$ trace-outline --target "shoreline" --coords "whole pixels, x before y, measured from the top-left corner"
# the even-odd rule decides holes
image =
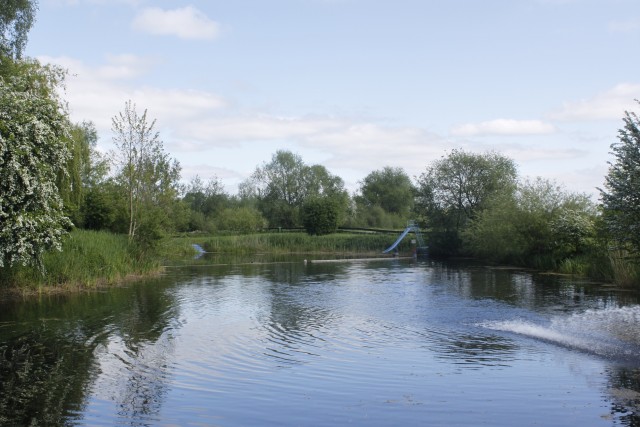
[[[85,230],[74,230],[64,243],[62,252],[51,252],[45,256],[47,276],[41,276],[29,268],[18,268],[15,280],[11,272],[0,285],[0,301],[99,291],[162,275],[167,269],[188,266],[202,266],[204,262],[196,260],[198,255],[214,258],[206,265],[257,265],[277,260],[314,264],[411,259],[410,247],[405,247],[401,250],[402,256],[386,255],[376,248],[384,248],[387,242],[376,236],[348,236],[310,237],[301,233],[224,236],[205,236],[195,239],[188,237],[167,237],[158,243],[157,252],[137,255],[133,252],[125,236]],[[554,271],[548,271],[516,265],[496,265],[484,264],[482,267],[497,270],[528,270],[538,274],[561,276],[583,280],[595,286],[602,286],[612,290],[630,292],[640,291],[637,287],[618,284],[610,281],[596,280],[587,276]],[[481,259],[473,259],[478,263],[486,263]],[[262,256],[274,258],[260,260]]]
[[[120,287],[142,280],[161,276],[166,270],[165,265],[153,271],[146,273],[130,273],[115,279],[97,278],[93,284],[84,284],[76,282],[66,282],[54,285],[44,285],[36,287],[13,287],[9,286],[0,288],[0,301],[23,300],[39,297],[46,297],[72,295],[83,293],[98,292],[102,290]]]

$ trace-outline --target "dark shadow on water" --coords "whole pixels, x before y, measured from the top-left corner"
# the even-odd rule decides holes
[[[166,294],[160,281],[155,288],[143,288],[136,286],[86,294],[44,297],[36,300],[0,305],[0,425],[65,425],[82,415],[88,393],[101,370],[95,356],[114,339],[123,340],[131,355],[136,355],[141,346],[158,340],[176,317],[175,306]],[[163,380],[152,375],[142,376],[137,372],[122,370],[129,375],[129,390],[123,394],[120,406],[126,419],[134,420],[140,410],[146,415],[158,411],[162,396]]]

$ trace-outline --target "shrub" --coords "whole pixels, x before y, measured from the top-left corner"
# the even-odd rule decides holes
[[[337,231],[339,214],[339,210],[337,204],[329,198],[312,198],[306,201],[303,207],[303,225],[308,234],[313,235],[324,235],[333,233]]]
[[[242,233],[249,233],[261,230],[265,224],[265,220],[258,210],[248,207],[226,208],[224,209],[217,219],[218,230],[230,231]]]

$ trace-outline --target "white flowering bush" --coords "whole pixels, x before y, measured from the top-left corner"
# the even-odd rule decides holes
[[[64,216],[62,203],[55,183],[56,175],[63,170],[69,153],[63,139],[68,138],[69,123],[63,107],[55,96],[50,96],[50,91],[44,91],[38,80],[41,76],[24,75],[7,79],[0,78],[0,267],[16,265],[35,265],[42,269],[42,253],[50,249],[60,249],[62,235],[71,224],[68,218]]]

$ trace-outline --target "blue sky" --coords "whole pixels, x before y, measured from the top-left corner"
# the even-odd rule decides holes
[[[625,109],[640,112],[640,55],[640,2],[633,0],[255,0],[211,1],[83,0],[40,0],[37,20],[30,34],[27,55],[65,67],[70,71],[65,94],[74,121],[92,120],[98,128],[100,149],[111,149],[111,121],[129,98],[156,120],[166,150],[181,162],[185,182],[197,174],[205,180],[216,175],[230,192],[279,148],[299,153],[307,164],[319,163],[343,178],[351,191],[370,172],[386,166],[403,167],[411,177],[420,175],[429,163],[458,148],[473,152],[498,151],[516,160],[521,176],[552,178],[570,190],[596,195],[606,173],[610,143],[615,142]]]

